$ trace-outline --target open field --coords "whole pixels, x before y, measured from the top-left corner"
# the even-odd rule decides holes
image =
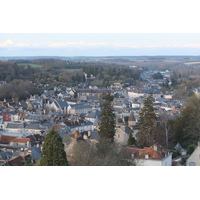
[[[71,72],[79,72],[83,70],[81,69],[65,69],[66,71]]]
[[[183,64],[189,65],[200,64],[200,62],[188,62],[186,63]]]
[[[29,65],[34,68],[38,68],[42,67],[42,65],[29,63],[18,63],[18,65],[25,65],[23,66]]]

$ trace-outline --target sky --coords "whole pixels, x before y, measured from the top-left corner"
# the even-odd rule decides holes
[[[147,55],[151,56],[160,55],[200,55],[200,33],[0,33],[0,56],[71,56],[136,56]]]

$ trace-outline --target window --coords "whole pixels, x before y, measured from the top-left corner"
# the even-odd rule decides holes
[[[195,162],[189,162],[189,166],[195,166]]]

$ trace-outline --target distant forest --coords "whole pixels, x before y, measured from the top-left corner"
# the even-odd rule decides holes
[[[143,56],[135,57],[125,56],[123,57],[91,57],[63,58],[56,57],[54,58],[38,58],[38,57],[18,59],[12,59],[4,61],[0,61],[0,67],[1,71],[0,76],[0,81],[6,81],[8,85],[0,86],[0,101],[4,98],[11,98],[22,99],[26,97],[31,93],[32,94],[42,92],[37,86],[43,84],[47,84],[50,86],[45,89],[53,89],[54,86],[62,85],[68,87],[74,87],[87,82],[88,85],[96,85],[104,88],[115,82],[126,83],[132,85],[137,84],[140,80],[141,71],[150,69],[159,71],[168,70],[172,71],[172,86],[163,85],[163,90],[171,90],[175,91],[175,97],[181,99],[192,95],[192,90],[196,87],[200,87],[200,57],[196,56],[156,56],[158,57]],[[24,93],[19,94],[19,91],[24,91]],[[134,68],[130,68],[130,66],[137,66]],[[31,88],[24,88],[25,85]]]
[[[138,80],[140,76],[141,70],[137,68],[130,68],[126,65],[119,64],[113,63],[97,62],[75,61],[56,59],[46,59],[24,60],[19,59],[19,60],[0,61],[0,66],[1,72],[0,77],[0,81],[5,81],[8,83],[5,85],[0,87],[0,100],[7,98],[14,98],[20,100],[26,98],[28,95],[41,92],[37,86],[43,84],[47,84],[50,86],[45,89],[51,89],[55,86],[61,85],[69,87],[74,87],[81,83],[86,83],[87,78],[87,84],[92,85],[96,85],[100,87],[105,87],[110,86],[111,83],[116,82],[124,83],[127,82],[133,84]]]

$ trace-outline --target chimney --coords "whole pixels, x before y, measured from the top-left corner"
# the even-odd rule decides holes
[[[88,133],[88,137],[92,136],[91,135],[91,132],[93,131],[89,130]]]
[[[25,152],[24,151],[20,151],[20,155],[23,159],[25,156]]]
[[[154,143],[153,148],[156,152],[157,150],[157,145],[155,144]]]
[[[78,138],[79,134],[77,130],[75,131],[74,132],[74,137],[75,139]]]
[[[83,139],[88,139],[88,137],[85,133],[83,136]]]

